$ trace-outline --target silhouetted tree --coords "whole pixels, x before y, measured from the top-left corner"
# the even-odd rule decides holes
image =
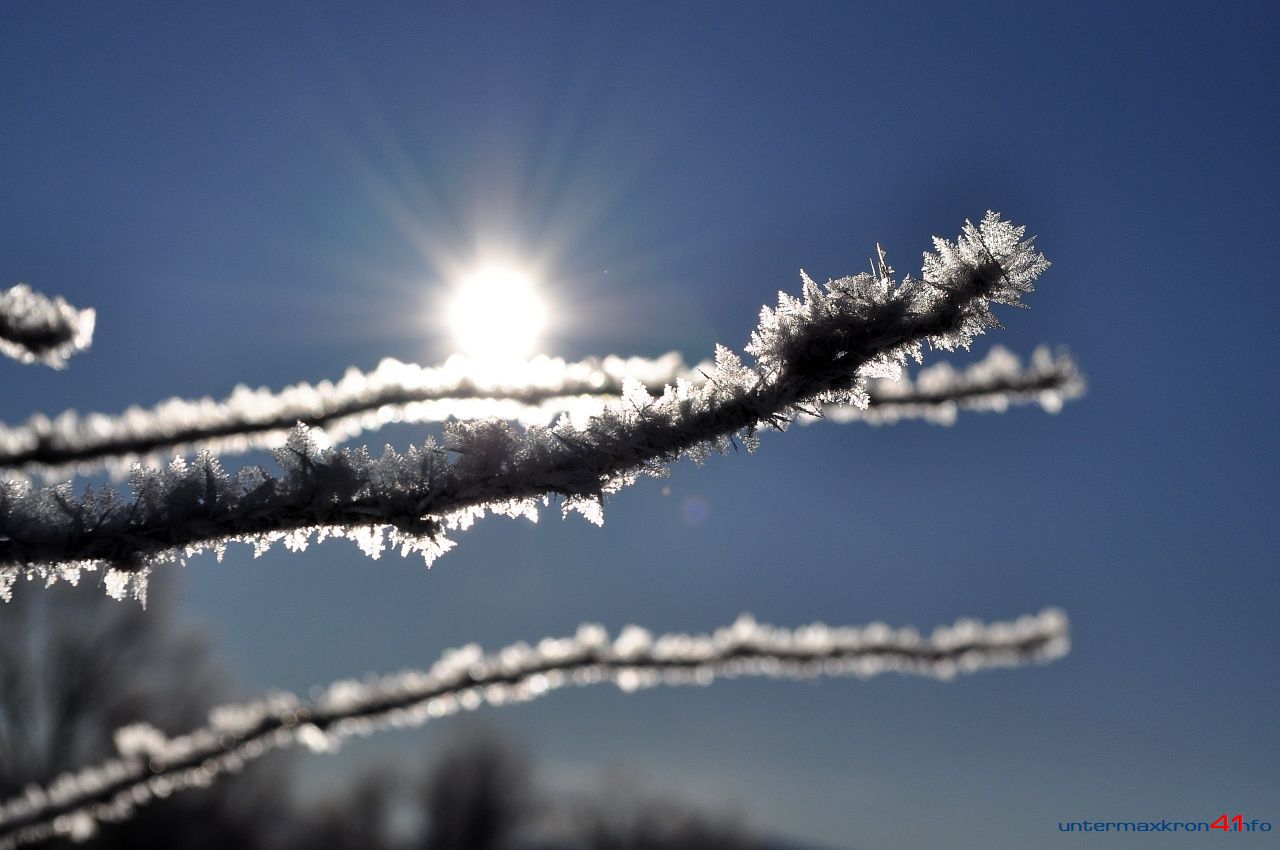
[[[423,846],[425,850],[500,850],[511,846],[520,827],[527,824],[537,809],[532,773],[526,759],[508,742],[492,731],[471,729],[446,744],[430,765],[423,787],[427,827]]]
[[[587,850],[737,850],[759,850],[764,846],[735,815],[701,808],[635,787],[634,783],[616,779],[605,783],[594,793],[574,801],[571,810],[570,846]]]
[[[323,801],[295,810],[291,819],[288,839],[285,843],[287,850],[403,850],[405,838],[397,835],[394,826],[398,807],[404,806],[403,792],[405,779],[394,765],[383,764],[364,772],[345,789]]]

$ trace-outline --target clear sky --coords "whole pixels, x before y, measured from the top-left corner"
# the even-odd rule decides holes
[[[965,417],[954,427],[821,425],[766,436],[759,454],[718,459],[629,489],[606,505],[606,523],[486,519],[430,571],[392,555],[371,563],[344,541],[254,562],[244,547],[186,568],[182,605],[208,624],[248,693],[427,663],[444,647],[564,634],[582,620],[701,631],[748,611],[775,624],[888,622],[927,628],[958,617],[1005,618],[1059,604],[1073,617],[1074,652],[1051,667],[989,673],[950,683],[889,678],[804,685],[754,680],[625,696],[611,690],[577,691],[489,716],[514,730],[558,781],[625,764],[674,791],[739,804],[761,828],[847,848],[1068,847],[1059,819],[1211,819],[1227,810],[1280,823],[1277,528],[1276,357],[1280,15],[1273,4],[312,4],[5,4],[0,37],[0,284],[23,282],[99,310],[95,345],[64,373],[1,363],[0,420],[15,422],[38,410],[119,410],[131,403],[328,378],[387,357],[434,363],[453,346],[437,318],[451,269],[496,254],[537,265],[556,312],[547,353],[708,356],[718,341],[740,349],[761,305],[797,287],[800,267],[819,279],[862,271],[878,240],[900,271],[917,271],[920,251],[991,207],[1030,227],[1053,263],[1026,311],[1003,311],[1008,329],[979,341],[1027,352],[1039,342],[1070,345],[1090,378],[1089,396],[1052,417],[1035,410]],[[305,762],[317,783],[381,758],[417,759],[446,725],[354,744],[345,756]],[[404,446],[427,428],[405,428],[372,436]],[[691,526],[679,506],[703,498],[706,520]]]

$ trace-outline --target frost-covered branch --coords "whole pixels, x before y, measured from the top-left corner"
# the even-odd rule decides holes
[[[126,473],[134,462],[168,461],[177,453],[209,452],[218,455],[281,447],[299,422],[333,445],[393,422],[418,423],[498,417],[530,425],[551,423],[562,412],[583,420],[620,395],[624,379],[632,378],[656,393],[680,377],[702,379],[702,372],[691,370],[675,352],[656,359],[609,357],[572,362],[542,356],[525,363],[505,364],[499,373],[458,355],[433,368],[384,359],[371,373],[351,368],[338,382],[298,383],[278,392],[239,386],[224,400],[170,398],[151,408],[132,407],[118,415],[67,411],[52,418],[37,414],[21,426],[0,426],[0,469],[33,471],[47,480],[107,467],[114,476]]]
[[[388,447],[376,461],[365,449],[321,450],[300,427],[274,455],[284,471],[277,478],[254,466],[228,478],[214,456],[204,453],[192,466],[179,459],[166,469],[134,471],[131,500],[106,487],[75,500],[69,484],[39,489],[22,482],[0,483],[0,593],[20,575],[47,580],[76,579],[83,568],[108,568],[106,587],[113,595],[143,591],[147,566],[242,540],[262,551],[278,540],[297,550],[314,538],[345,534],[375,558],[387,544],[423,554],[428,563],[453,545],[444,533],[465,527],[488,512],[536,519],[540,506],[559,496],[566,512],[575,510],[599,524],[604,496],[646,475],[665,475],[669,463],[686,457],[700,463],[713,451],[725,451],[738,440],[753,450],[761,428],[785,428],[793,418],[831,404],[867,405],[866,383],[873,378],[899,379],[908,357],[921,361],[925,344],[945,350],[968,346],[975,336],[1000,325],[990,310],[993,303],[1016,305],[1048,264],[1019,229],[989,212],[978,227],[967,222],[956,244],[935,238],[935,252],[924,256],[923,278],[894,281],[889,267],[819,285],[805,276],[802,298],[780,294],[777,309],[765,309],[745,351],[755,359],[749,366],[727,348],[717,347],[714,366],[700,388],[679,380],[655,400],[639,382],[627,382],[621,400],[579,426],[563,416],[553,427],[520,430],[499,419],[447,424],[442,446],[431,440],[402,454]]]
[[[917,419],[948,426],[955,423],[959,411],[986,412],[1003,412],[1014,406],[1037,404],[1046,412],[1057,413],[1066,402],[1079,398],[1085,392],[1085,381],[1073,357],[1064,351],[1053,353],[1043,345],[1033,351],[1029,364],[1024,365],[1017,355],[1000,346],[994,346],[983,359],[959,370],[944,361],[921,369],[913,379],[904,377],[900,380],[876,379],[868,383],[866,407],[850,404],[830,404],[822,406],[820,418],[802,414],[799,421],[809,423],[819,418],[838,423],[862,421],[875,425]]]
[[[544,357],[506,368],[497,377],[477,370],[465,358],[455,357],[436,369],[386,359],[369,374],[351,368],[340,381],[292,385],[279,392],[239,386],[225,400],[171,398],[150,409],[134,407],[119,415],[63,413],[52,418],[39,414],[20,427],[0,426],[0,470],[37,475],[48,482],[105,468],[113,478],[123,478],[135,462],[154,466],[179,454],[207,451],[219,456],[284,445],[292,428],[301,421],[333,446],[392,422],[417,423],[497,417],[532,425],[548,425],[563,413],[580,422],[620,397],[625,379],[634,379],[655,395],[680,378],[695,387],[703,386],[712,364],[688,368],[679,354],[673,352],[656,359],[610,357],[573,362]],[[983,360],[959,371],[944,362],[922,369],[914,379],[869,381],[866,407],[833,404],[822,407],[823,417],[834,422],[890,423],[917,418],[943,425],[954,423],[958,410],[1002,411],[1013,405],[1036,404],[1053,413],[1083,392],[1084,382],[1071,356],[1038,348],[1026,366],[1012,353],[996,345]],[[803,424],[816,418],[801,416]]]
[[[280,692],[254,703],[214,708],[205,726],[171,739],[147,723],[126,727],[116,733],[117,758],[77,772],[63,775],[44,788],[34,786],[0,806],[0,850],[59,836],[87,839],[98,822],[127,819],[136,807],[188,788],[203,787],[274,749],[301,744],[318,751],[332,751],[346,738],[387,728],[413,726],[463,710],[527,701],[564,687],[613,682],[625,691],[660,685],[707,684],[720,677],[814,678],[820,676],[871,676],[890,671],[947,679],[957,674],[1059,659],[1069,650],[1068,622],[1064,613],[1053,609],[1014,621],[988,624],[965,620],[936,630],[927,639],[911,628],[896,630],[880,624],[860,628],[813,625],[792,630],[758,624],[747,616],[711,635],[664,634],[656,638],[644,629],[628,626],[612,642],[601,625],[584,625],[571,637],[516,644],[487,657],[474,645],[447,652],[430,669],[397,673],[371,681],[342,681],[330,685],[311,701]]]
[[[18,284],[0,294],[0,353],[25,363],[41,362],[54,368],[62,368],[70,356],[89,347],[94,329],[95,311],[90,308],[79,310],[71,306],[61,297],[50,298],[34,291],[25,284]]]

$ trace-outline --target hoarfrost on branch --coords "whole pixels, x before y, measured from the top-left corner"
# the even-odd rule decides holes
[[[28,364],[38,362],[59,369],[64,367],[69,357],[88,348],[91,342],[95,323],[95,312],[92,308],[76,309],[60,297],[51,298],[32,290],[27,284],[19,284],[0,292],[0,353]]]
[[[1048,264],[1019,228],[989,212],[978,225],[967,222],[956,242],[934,239],[934,252],[925,254],[922,277],[896,281],[883,261],[874,271],[818,284],[804,275],[801,297],[780,293],[777,308],[765,308],[745,350],[752,363],[721,345],[701,386],[678,378],[656,398],[636,379],[623,380],[622,399],[579,424],[564,415],[553,426],[522,429],[497,419],[447,422],[442,444],[431,439],[402,453],[388,447],[376,460],[366,449],[321,449],[304,425],[294,429],[284,446],[274,452],[281,474],[247,466],[231,477],[207,451],[190,464],[179,458],[163,469],[134,469],[129,500],[107,485],[76,500],[70,484],[39,488],[22,481],[0,482],[0,595],[7,595],[17,577],[76,580],[83,569],[106,569],[112,595],[143,594],[149,567],[242,540],[260,552],[281,539],[298,548],[313,537],[353,536],[370,556],[389,545],[433,560],[453,545],[446,535],[489,513],[530,517],[556,497],[565,509],[599,522],[604,497],[644,475],[665,476],[668,464],[686,457],[699,463],[739,441],[752,450],[762,429],[785,429],[793,420],[832,404],[868,408],[868,381],[901,379],[907,360],[922,362],[925,346],[945,350],[967,347],[976,336],[1000,325],[990,305],[1018,305]]]
[[[214,707],[205,726],[172,738],[146,723],[121,728],[115,735],[117,756],[103,763],[58,777],[46,787],[30,786],[25,793],[0,804],[0,850],[62,836],[83,839],[92,835],[97,822],[128,819],[138,806],[185,789],[205,786],[272,750],[300,744],[316,752],[333,752],[348,737],[386,729],[421,725],[432,719],[478,708],[529,701],[565,687],[611,682],[626,691],[662,685],[708,685],[718,678],[749,676],[796,679],[836,676],[866,677],[892,672],[946,679],[987,669],[1053,661],[1069,651],[1068,620],[1063,612],[1050,608],[1037,615],[988,624],[966,619],[923,636],[913,629],[895,629],[879,623],[860,628],[815,624],[791,630],[760,624],[747,615],[707,636],[676,633],[656,635],[632,625],[611,640],[602,625],[583,624],[573,636],[514,644],[488,656],[475,644],[446,652],[430,669],[406,671],[367,681],[346,680],[330,684],[309,701],[278,691],[252,703]]]
[[[169,461],[175,454],[207,451],[220,456],[281,447],[299,421],[334,446],[392,423],[417,423],[502,418],[528,425],[551,425],[561,414],[581,423],[621,396],[624,380],[634,379],[655,395],[679,380],[701,388],[714,364],[689,367],[677,352],[653,359],[610,357],[573,362],[542,356],[506,368],[498,381],[462,356],[453,356],[440,367],[429,368],[387,359],[369,373],[350,368],[340,381],[294,384],[278,392],[239,386],[224,400],[171,398],[150,408],[132,407],[117,415],[65,411],[53,417],[37,414],[19,426],[0,425],[0,472],[13,477],[29,474],[51,482],[104,469],[115,479],[125,478],[134,463],[152,466]],[[940,362],[902,380],[872,379],[867,383],[867,407],[828,403],[820,412],[827,421],[881,424],[916,418],[940,425],[953,424],[959,411],[1002,411],[1016,405],[1037,404],[1051,413],[1083,393],[1084,382],[1070,354],[1037,348],[1027,366],[1005,348],[995,345],[984,359],[961,370]],[[818,417],[803,414],[798,421],[808,424]]]

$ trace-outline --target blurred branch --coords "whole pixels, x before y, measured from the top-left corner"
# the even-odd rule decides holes
[[[0,426],[0,468],[32,471],[47,479],[74,474],[83,474],[105,465],[114,476],[126,473],[133,462],[169,461],[175,453],[209,452],[222,455],[283,446],[295,425],[302,423],[334,445],[393,422],[418,423],[495,417],[545,425],[561,413],[596,414],[607,401],[620,395],[624,379],[631,378],[658,392],[667,384],[693,373],[675,352],[656,359],[610,357],[572,362],[545,357],[504,366],[499,375],[458,355],[433,368],[386,359],[368,374],[352,368],[338,382],[298,383],[276,392],[239,386],[224,400],[170,398],[151,408],[132,407],[117,415],[65,411],[51,419],[38,414],[19,427]]]
[[[94,329],[95,312],[92,308],[77,310],[60,297],[50,298],[34,291],[25,284],[18,284],[0,293],[0,353],[24,363],[40,362],[58,369],[64,367],[70,356],[89,347]]]
[[[306,424],[333,446],[391,423],[421,423],[494,417],[545,426],[563,413],[580,421],[621,396],[626,379],[636,380],[654,395],[679,379],[701,388],[712,364],[689,368],[674,351],[656,359],[609,357],[572,362],[544,357],[511,366],[499,376],[489,376],[461,357],[450,358],[442,367],[428,368],[387,359],[369,374],[351,368],[339,382],[300,383],[276,392],[239,386],[224,400],[171,398],[151,408],[132,407],[117,415],[66,411],[52,418],[38,414],[19,427],[0,424],[0,470],[32,474],[49,481],[104,469],[115,479],[125,476],[134,462],[153,466],[177,455],[205,451],[221,456],[283,446],[295,424]],[[942,362],[896,382],[879,378],[868,383],[866,408],[843,403],[823,406],[823,417],[838,423],[863,421],[878,425],[916,418],[944,425],[954,422],[958,410],[1003,411],[1012,406],[1037,403],[1052,413],[1083,393],[1084,382],[1071,355],[1036,348],[1029,365],[998,345],[984,359],[959,371]]]
[[[971,620],[938,629],[927,639],[912,629],[895,630],[879,624],[862,628],[834,628],[819,624],[789,630],[758,624],[747,616],[711,635],[668,634],[656,637],[637,627],[627,627],[612,642],[601,625],[584,625],[571,637],[516,644],[487,657],[475,644],[445,653],[430,670],[402,672],[372,682],[342,681],[327,686],[315,700],[303,701],[291,694],[277,693],[257,702],[213,709],[208,725],[172,739],[146,723],[122,728],[116,734],[117,758],[58,778],[45,788],[34,786],[0,806],[0,850],[57,836],[90,834],[96,822],[129,819],[137,807],[187,788],[204,786],[270,751],[300,743],[318,751],[331,751],[347,737],[393,727],[413,726],[463,710],[530,700],[562,687],[613,682],[625,691],[660,685],[707,684],[719,677],[811,678],[821,676],[870,676],[891,671],[947,679],[957,674],[1058,659],[1069,650],[1068,623],[1063,612],[1048,609],[1037,616],[986,625]]]
[[[210,706],[228,698],[226,680],[201,632],[172,618],[177,609],[169,605],[150,613],[137,606],[114,605],[93,587],[64,585],[51,589],[25,588],[0,617],[0,800],[50,782],[59,775],[114,755],[114,730],[143,717],[162,729],[176,732],[205,722]],[[95,836],[92,850],[149,847],[234,847],[238,850],[267,849],[287,799],[287,772],[277,759],[258,761],[239,781],[165,801]],[[172,585],[163,581],[153,591],[162,598],[172,591]],[[196,823],[201,840],[190,840]]]
[[[860,421],[875,425],[918,419],[944,426],[954,424],[959,411],[1003,413],[1011,407],[1038,404],[1045,412],[1058,413],[1066,401],[1076,400],[1085,393],[1085,380],[1072,356],[1063,350],[1053,354],[1046,346],[1037,347],[1025,367],[1017,355],[997,345],[981,360],[959,370],[946,361],[921,369],[913,379],[905,377],[900,380],[877,379],[867,385],[868,402],[865,408],[848,404],[823,406],[820,418],[837,423]],[[814,417],[801,415],[800,422],[816,421]]]

